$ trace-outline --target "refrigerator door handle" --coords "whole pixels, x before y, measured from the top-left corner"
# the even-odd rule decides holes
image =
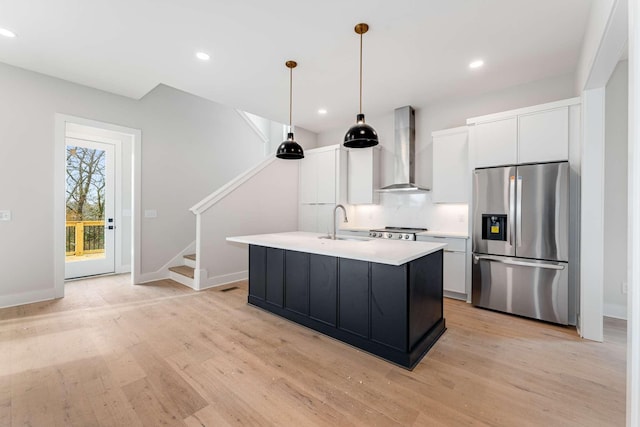
[[[566,265],[560,264],[553,264],[530,262],[524,261],[511,259],[488,255],[473,255],[474,264],[477,264],[480,260],[484,260],[506,264],[512,265],[529,267],[550,269],[555,270],[564,270]]]
[[[512,247],[514,244],[513,239],[513,235],[515,227],[515,216],[516,212],[515,205],[515,176],[510,176],[509,181],[509,239],[509,243]]]
[[[517,226],[516,235],[516,244],[519,248],[522,244],[522,176],[518,176],[517,179],[516,204],[516,222]]]

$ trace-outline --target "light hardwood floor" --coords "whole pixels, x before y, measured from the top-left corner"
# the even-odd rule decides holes
[[[170,280],[130,287],[124,275],[67,283],[65,299],[0,310],[0,425],[11,426],[158,426],[162,425],[199,426],[256,425],[301,426],[313,425],[412,426],[450,425],[537,426],[623,426],[625,417],[625,322],[607,320],[604,344],[579,340],[575,330],[477,309],[459,301],[445,300],[447,331],[412,373],[346,345],[247,305],[246,282],[229,291],[211,290],[197,293]]]

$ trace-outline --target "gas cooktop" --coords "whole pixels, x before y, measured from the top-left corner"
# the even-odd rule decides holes
[[[375,238],[379,238],[401,240],[407,240],[412,241],[416,240],[416,233],[427,231],[429,231],[425,228],[418,228],[396,227],[386,227],[382,229],[374,229],[369,231],[369,237]]]

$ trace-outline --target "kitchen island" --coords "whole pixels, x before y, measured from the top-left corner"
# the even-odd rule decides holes
[[[345,240],[330,240],[317,233],[292,232],[226,238],[230,242],[249,244],[249,304],[253,305],[342,341],[411,370],[446,329],[443,314],[442,260],[445,244],[350,238]]]

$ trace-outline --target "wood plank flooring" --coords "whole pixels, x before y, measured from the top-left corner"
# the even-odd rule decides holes
[[[477,309],[460,301],[445,300],[447,331],[412,373],[317,333],[247,305],[246,283],[239,283],[237,288],[196,292],[169,280],[138,286],[127,285],[128,276],[113,276],[67,283],[65,299],[0,310],[0,426],[271,426],[623,426],[625,421],[625,321],[606,320],[604,344],[581,340],[573,329]]]

